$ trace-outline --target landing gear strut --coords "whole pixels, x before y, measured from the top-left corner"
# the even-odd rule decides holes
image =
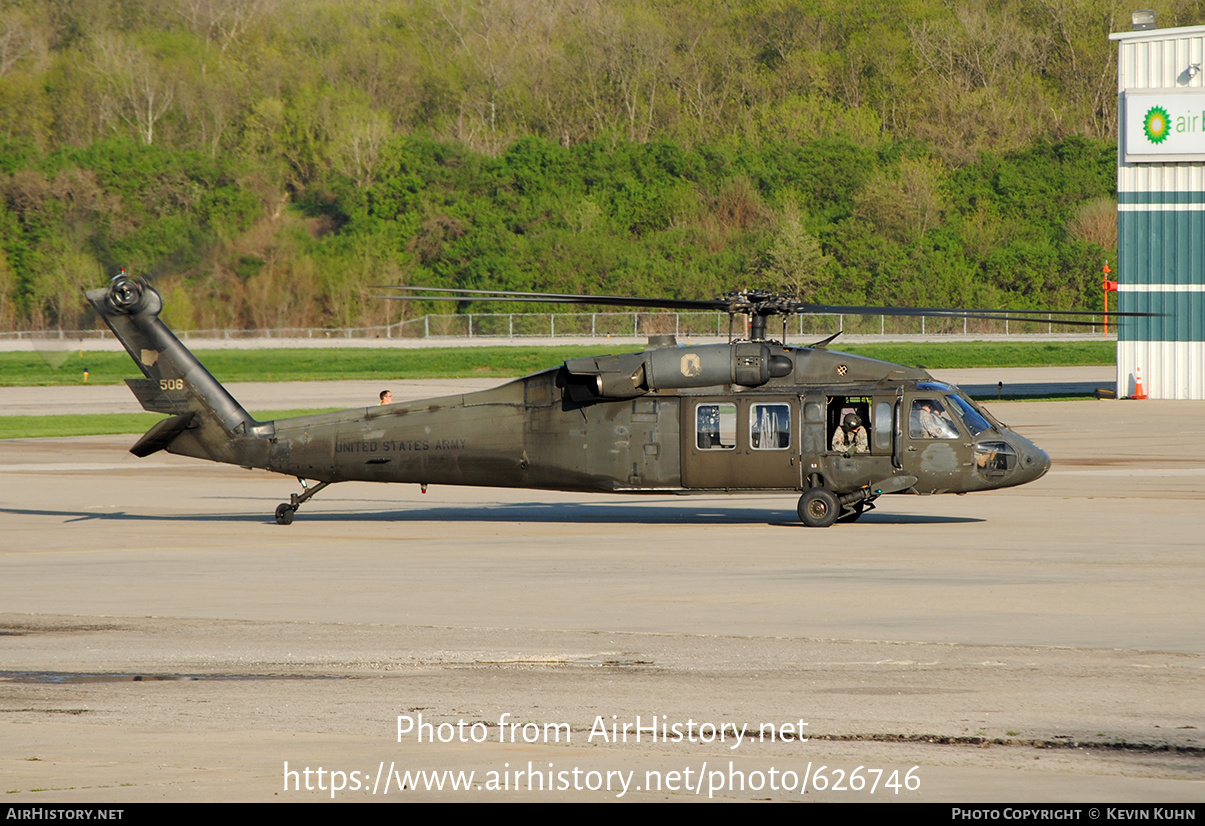
[[[321,482],[311,489],[305,479],[297,477],[304,490],[303,494],[291,494],[290,502],[278,505],[275,512],[275,518],[278,525],[288,525],[292,523],[296,512],[300,506],[320,491],[332,483],[328,482]]]
[[[859,501],[843,507],[841,515],[836,519],[840,523],[850,523],[856,521],[862,514],[865,510],[874,509],[873,499],[865,501]]]

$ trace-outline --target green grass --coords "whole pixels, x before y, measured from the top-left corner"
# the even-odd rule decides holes
[[[222,382],[322,381],[355,379],[372,380],[422,379],[457,377],[512,377],[534,372],[571,358],[608,351],[604,344],[597,347],[477,347],[413,349],[332,349],[196,350],[193,354]],[[84,384],[84,369],[89,371],[89,384],[116,384],[141,374],[125,352],[73,352],[56,368],[34,351],[0,353],[0,386],[41,386]]]
[[[499,378],[519,376],[553,366],[569,358],[637,350],[636,346],[611,345],[601,341],[595,346],[471,347],[412,349],[347,349],[197,350],[197,358],[222,382],[258,381],[262,382],[353,379],[386,380],[468,377]],[[1005,367],[1114,365],[1117,345],[1106,341],[1094,342],[958,342],[927,344],[893,343],[851,345],[833,348],[908,365],[920,365],[932,369],[975,367]],[[36,352],[0,352],[0,386],[64,386],[84,384],[84,369],[89,370],[88,384],[118,384],[126,378],[139,377],[139,372],[125,352],[58,353],[61,366],[53,367]]]
[[[1063,342],[1030,342],[1022,343],[994,342],[960,342],[929,344],[900,343],[860,344],[833,348],[910,366],[919,365],[929,369],[945,369],[991,367],[1096,366],[1113,366],[1116,362],[1116,343],[1107,341]]]
[[[107,414],[77,414],[34,416],[25,415],[11,416],[0,416],[0,439],[88,436],[92,435],[139,434],[148,430],[165,416],[153,413],[111,413]],[[326,412],[330,409],[317,410],[296,410],[251,412],[254,417],[262,421]]]

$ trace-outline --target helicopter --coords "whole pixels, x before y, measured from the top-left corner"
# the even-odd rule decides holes
[[[733,291],[709,301],[388,286],[385,298],[407,300],[552,302],[721,311],[748,317],[748,334],[722,343],[681,347],[672,336],[652,336],[647,350],[570,359],[558,365],[480,392],[261,422],[252,417],[159,319],[163,299],[153,287],[124,273],[85,295],[144,374],[126,382],[145,410],[167,414],[129,449],[140,458],[160,451],[295,476],[304,489],[274,510],[276,523],[289,526],[301,505],[332,483],[354,481],[462,485],[635,494],[798,492],[798,518],[810,528],[854,521],[886,494],[960,494],[1026,484],[1043,476],[1052,464],[1047,452],[1007,427],[953,385],[936,380],[926,370],[827,349],[833,337],[809,346],[792,346],[767,337],[767,321],[804,313],[862,313],[1039,321],[1031,311],[842,307],[810,303],[760,290]],[[1056,310],[1061,318],[1092,313]],[[1070,318],[1059,323],[1089,324]]]

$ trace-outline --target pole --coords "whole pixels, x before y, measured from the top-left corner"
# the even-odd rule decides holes
[[[1112,272],[1106,259],[1102,271],[1104,279],[1102,283],[1102,288],[1104,292],[1104,308],[1105,312],[1104,319],[1104,335],[1108,337],[1108,294],[1113,291],[1117,291],[1118,287],[1118,282],[1114,280],[1109,280],[1108,275]]]

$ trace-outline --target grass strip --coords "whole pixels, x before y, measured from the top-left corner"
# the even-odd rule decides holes
[[[929,369],[941,369],[1067,366],[1111,366],[1116,364],[1116,343],[1106,341],[1044,342],[993,342],[913,343],[880,343],[851,345],[842,349],[848,352],[911,366],[922,366]]]
[[[148,430],[157,422],[166,417],[153,413],[105,413],[101,414],[70,414],[39,416],[22,415],[12,416],[0,416],[0,439],[36,438],[126,434],[141,434]],[[255,418],[262,421],[327,412],[331,409],[321,409],[311,410],[294,410],[251,412]]]
[[[467,377],[512,377],[534,372],[575,357],[606,352],[604,347],[477,347],[418,349],[335,349],[198,350],[193,353],[221,382],[254,382],[423,379]],[[113,385],[141,374],[125,352],[76,352],[49,360],[62,363],[56,367],[35,351],[0,353],[0,386],[67,386],[83,384],[86,369],[89,384]]]
[[[515,377],[557,365],[569,358],[639,350],[638,346],[610,346],[602,341],[591,346],[465,347],[414,349],[345,349],[197,350],[196,356],[221,382],[276,382],[281,381],[380,380]],[[920,365],[931,369],[1103,365],[1115,365],[1116,344],[1108,341],[1042,342],[991,342],[893,343],[857,344],[833,348],[907,365]],[[140,374],[125,352],[76,352],[41,355],[33,351],[0,353],[0,386],[73,386],[85,383],[84,370],[88,372],[87,383],[111,385]]]

